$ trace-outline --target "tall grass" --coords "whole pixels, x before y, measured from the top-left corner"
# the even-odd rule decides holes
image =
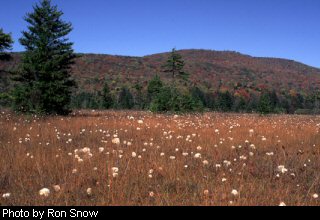
[[[278,205],[282,202],[288,205],[300,206],[305,205],[320,205],[320,201],[315,195],[320,193],[320,117],[286,115],[263,117],[255,115],[225,114],[207,113],[209,114],[176,116],[170,115],[160,115],[144,112],[79,112],[69,117],[52,117],[18,116],[6,111],[0,114],[0,205],[158,205],[164,206],[179,205],[221,206],[230,205],[240,206],[247,205]],[[51,191],[47,197],[39,195],[39,189],[47,188]],[[115,138],[119,139],[121,144],[116,144]],[[61,190],[55,190],[55,185],[59,186]],[[113,168],[119,168],[116,175]],[[10,196],[1,196],[10,192]]]

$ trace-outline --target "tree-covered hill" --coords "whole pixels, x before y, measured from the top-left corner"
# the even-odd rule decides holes
[[[260,90],[264,88],[274,89],[280,92],[284,90],[292,90],[309,93],[320,87],[320,69],[312,67],[290,60],[271,58],[261,58],[253,57],[234,52],[224,51],[194,50],[183,50],[179,51],[186,63],[185,69],[190,75],[191,81],[209,89],[223,88],[232,90],[237,89]],[[101,89],[105,78],[110,80],[112,89],[123,84],[129,84],[140,83],[144,85],[157,73],[165,80],[171,76],[161,73],[162,67],[168,57],[168,53],[163,53],[142,57],[115,56],[96,54],[80,54],[80,57],[76,59],[76,63],[73,67],[72,74],[77,81],[80,89],[89,90]],[[1,74],[3,78],[7,71],[15,69],[20,61],[21,55],[18,53],[12,53],[12,60],[9,62],[0,61],[0,70],[7,70]]]
[[[177,52],[182,56],[185,63],[184,69],[189,75],[190,79],[187,86],[184,80],[178,80],[177,87],[188,87],[196,86],[206,93],[214,94],[220,91],[224,92],[228,91],[235,97],[242,97],[248,104],[253,97],[259,97],[265,91],[273,91],[280,97],[292,97],[297,100],[293,102],[303,102],[302,98],[307,99],[308,95],[312,95],[319,92],[320,88],[320,69],[316,68],[294,61],[283,59],[254,57],[230,51],[190,50],[181,50]],[[148,83],[157,73],[163,82],[169,83],[171,79],[171,74],[163,72],[163,66],[171,53],[161,53],[142,57],[136,57],[120,56],[97,54],[78,54],[72,69],[72,77],[76,80],[78,87],[75,93],[86,93],[95,93],[102,90],[105,82],[107,82],[111,92],[117,97],[123,87],[128,88],[133,94],[135,98],[139,92],[143,94],[147,89]],[[12,85],[8,76],[10,72],[16,70],[21,60],[21,53],[11,53],[12,60],[8,61],[0,61],[0,68],[1,72],[0,81],[1,92],[7,92]],[[138,84],[140,91],[135,89]]]

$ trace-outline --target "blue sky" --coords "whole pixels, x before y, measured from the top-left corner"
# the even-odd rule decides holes
[[[72,22],[74,30],[69,36],[74,43],[75,52],[84,52],[139,56],[168,51],[174,47],[178,49],[197,49],[230,50],[254,56],[287,58],[299,61],[320,68],[320,0],[314,0],[52,0],[65,14],[63,19]],[[26,13],[32,11],[32,6],[38,0],[0,0],[0,26],[7,32],[11,32],[15,40],[14,51],[24,51],[18,41],[22,30],[26,30],[27,25],[23,19]]]

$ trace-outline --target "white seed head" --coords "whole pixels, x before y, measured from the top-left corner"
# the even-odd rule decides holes
[[[11,197],[11,193],[4,193],[2,196],[2,198],[6,199],[10,197]]]
[[[287,205],[283,202],[280,202],[279,206],[285,206]]]
[[[318,199],[319,197],[319,195],[317,194],[313,194],[313,196],[311,196],[315,199]]]
[[[118,138],[113,138],[112,141],[113,144],[120,145],[120,139]]]
[[[238,191],[234,189],[233,189],[231,193],[232,195],[237,196],[239,195]]]
[[[203,166],[204,164],[205,166],[209,164],[210,163],[206,160],[204,160],[203,162]]]
[[[88,188],[86,191],[88,195],[92,195],[92,188]]]
[[[58,185],[54,185],[53,187],[55,192],[59,192],[61,189],[62,188]]]
[[[112,167],[112,172],[114,173],[118,173],[119,172],[119,168],[117,167]]]
[[[48,188],[44,188],[40,190],[39,193],[40,196],[48,197],[50,193],[50,190]]]

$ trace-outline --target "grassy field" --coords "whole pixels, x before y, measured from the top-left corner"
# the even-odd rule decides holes
[[[69,117],[56,117],[18,116],[8,112],[0,112],[0,205],[162,205],[240,206],[247,205],[266,205],[277,206],[281,204],[297,206],[308,205],[320,205],[320,199],[316,198],[320,191],[320,117],[312,116],[275,116],[261,117],[257,115],[223,114],[208,113],[204,114],[179,116],[169,115],[160,115],[144,112],[110,112],[78,112]]]

